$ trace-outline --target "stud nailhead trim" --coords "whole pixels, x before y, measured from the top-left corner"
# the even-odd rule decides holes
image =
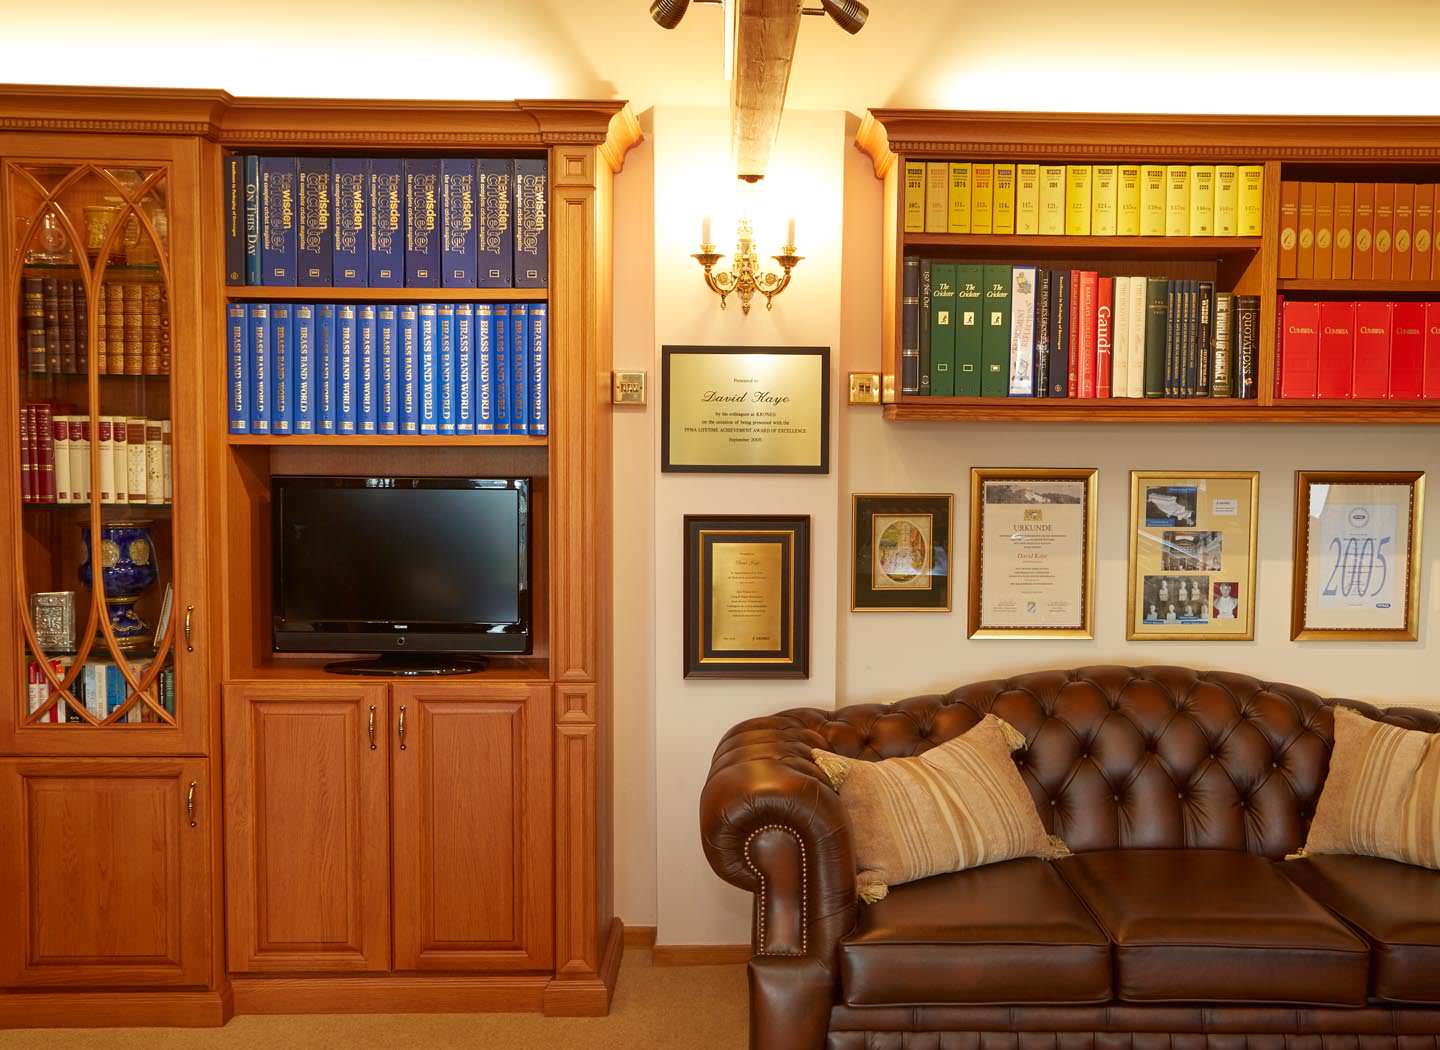
[[[758,954],[764,956],[803,957],[808,955],[808,859],[804,842],[794,829],[781,824],[769,824],[758,828],[747,837],[744,848],[745,864],[759,880],[758,903],[756,914]],[[756,837],[767,831],[780,831],[789,834],[795,841],[800,852],[801,866],[800,886],[801,890],[800,931],[801,947],[799,953],[769,951],[765,937],[765,922],[768,887],[766,876],[754,862],[751,852],[751,846]]]

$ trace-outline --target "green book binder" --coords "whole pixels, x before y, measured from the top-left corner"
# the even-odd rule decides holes
[[[983,269],[981,265],[959,264],[956,268],[956,308],[955,395],[967,397],[981,396],[982,355],[981,324],[983,309]]]
[[[931,373],[930,393],[934,396],[953,396],[955,392],[955,362],[956,354],[955,331],[955,263],[933,262],[931,266],[931,307],[929,321],[930,325]]]
[[[1145,338],[1144,349],[1144,396],[1148,398],[1165,396],[1169,309],[1168,305],[1169,281],[1164,278],[1148,278],[1146,284]]]
[[[1011,295],[1012,267],[1004,265],[985,265],[983,273],[983,285],[981,356],[982,361],[981,394],[987,397],[1007,397],[1009,390],[1009,371],[1011,328]]]

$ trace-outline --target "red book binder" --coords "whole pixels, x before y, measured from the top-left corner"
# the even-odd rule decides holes
[[[52,504],[57,502],[54,452],[53,406],[43,402],[35,406],[32,454],[36,469],[36,491],[39,503]]]
[[[1356,326],[1354,380],[1353,386],[1355,398],[1382,399],[1389,396],[1389,368],[1392,320],[1390,302],[1363,301],[1356,303]]]
[[[1354,346],[1355,312],[1356,304],[1352,302],[1324,302],[1320,309],[1320,329],[1317,374],[1317,398],[1352,398],[1353,392],[1355,350]]]
[[[22,493],[22,503],[28,504],[35,502],[31,447],[31,436],[33,411],[32,406],[27,404],[22,407],[20,422],[21,485]]]
[[[1080,356],[1079,376],[1080,388],[1080,397],[1090,399],[1096,398],[1097,348],[1097,321],[1098,273],[1094,271],[1082,271],[1081,276],[1079,352]]]
[[[1289,301],[1283,305],[1283,333],[1281,397],[1287,399],[1316,398],[1320,316],[1320,303]]]
[[[1392,303],[1392,329],[1389,396],[1394,399],[1420,399],[1423,387],[1425,310],[1426,304],[1415,302]]]
[[[1096,317],[1096,397],[1109,399],[1112,395],[1114,325],[1114,277],[1099,277],[1097,282]]]
[[[1424,373],[1423,393],[1425,398],[1440,398],[1440,302],[1426,303],[1425,330]]]
[[[1080,337],[1079,333],[1081,313],[1080,307],[1081,297],[1082,272],[1078,270],[1071,270],[1070,295],[1068,307],[1069,313],[1067,372],[1068,394],[1069,398],[1078,398],[1082,396],[1080,389],[1080,366],[1079,357]]]

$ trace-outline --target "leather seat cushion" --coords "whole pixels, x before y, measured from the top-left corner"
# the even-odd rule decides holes
[[[1369,857],[1345,855],[1318,855],[1282,864],[1280,870],[1309,895],[1362,934],[1371,944],[1372,958],[1371,997],[1393,1003],[1440,1004],[1440,871]]]
[[[925,879],[892,888],[886,899],[861,908],[856,929],[839,946],[844,1001],[851,1006],[946,1004],[1103,1003],[1112,997],[1110,945],[1105,935],[1047,860],[1023,858]]]
[[[1239,851],[1183,849],[1179,850],[1109,850],[1080,854],[1056,862],[1056,869],[1095,916],[1115,946],[1117,998],[1130,1002],[1223,1002],[1355,1006],[1366,1003],[1369,972],[1369,947],[1342,923],[1281,874],[1274,862]]]

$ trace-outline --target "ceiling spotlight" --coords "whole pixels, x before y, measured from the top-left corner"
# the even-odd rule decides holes
[[[869,12],[867,6],[857,0],[820,0],[823,9],[838,26],[848,33],[854,35],[865,25]]]
[[[650,14],[653,20],[660,26],[668,30],[676,28],[686,13],[691,0],[654,0],[650,7]]]

